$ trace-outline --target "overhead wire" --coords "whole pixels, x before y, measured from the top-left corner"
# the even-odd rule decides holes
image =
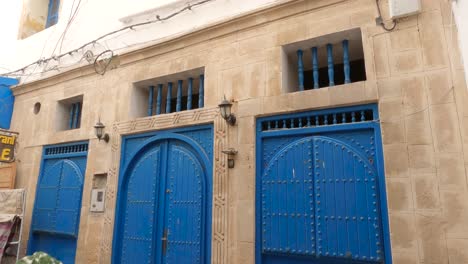
[[[0,74],[0,76],[4,76],[23,75],[18,73],[24,73],[29,67],[35,66],[33,73],[39,64],[47,63],[51,60],[59,60],[66,56],[72,56],[73,54],[85,49],[87,46],[93,45],[106,38],[113,35],[123,31],[131,30],[135,30],[135,28],[140,27],[151,24],[164,22],[184,12],[193,10],[191,9],[209,2],[215,1],[217,0],[202,0],[195,3],[189,3],[184,7],[175,12],[163,17],[156,15],[156,19],[151,20],[143,22],[132,24],[107,33],[102,35],[97,38],[82,45],[77,48],[68,51],[56,56],[52,56],[45,59],[41,58],[19,69],[12,71]],[[44,71],[39,73],[41,74],[47,72]]]

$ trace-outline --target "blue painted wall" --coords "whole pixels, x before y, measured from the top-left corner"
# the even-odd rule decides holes
[[[14,101],[14,97],[12,92],[9,87],[18,84],[18,80],[9,78],[0,77],[0,128],[5,129],[9,129],[11,121],[13,111]]]

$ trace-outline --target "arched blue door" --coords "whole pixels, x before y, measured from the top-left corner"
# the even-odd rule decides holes
[[[377,112],[374,107],[368,105],[359,107],[327,110],[259,119],[257,125],[257,199],[256,262],[263,264],[331,264],[391,263],[388,239],[385,192],[379,130],[378,124],[374,120],[378,119]]]
[[[114,246],[114,263],[132,263],[136,260],[143,263],[209,263],[208,250],[209,240],[207,236],[210,220],[208,216],[210,201],[209,189],[211,185],[210,180],[211,171],[208,157],[191,138],[169,133],[169,137],[160,136],[148,140],[136,152],[129,161],[123,173],[120,188],[118,213],[116,217],[116,224]]]
[[[46,147],[44,151],[42,171],[38,181],[31,228],[31,234],[29,242],[28,253],[31,254],[38,251],[43,251],[58,259],[64,263],[74,263],[75,259],[81,207],[81,202],[88,143],[82,143],[80,144],[54,146]]]

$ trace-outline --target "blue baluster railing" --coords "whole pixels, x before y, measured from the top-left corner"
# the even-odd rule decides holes
[[[193,88],[193,78],[190,77],[188,80],[188,87],[187,104],[187,110],[191,110],[192,108],[192,104]]]
[[[343,57],[344,71],[345,81],[344,81],[347,85],[347,83],[351,83],[350,75],[350,71],[349,52],[349,41],[347,40],[343,40],[342,44],[343,46]]]
[[[148,111],[147,115],[150,116],[154,115],[153,114],[153,104],[154,90],[154,86],[150,86],[149,89],[148,106]]]
[[[73,127],[74,114],[75,110],[75,104],[72,104],[70,108],[70,112],[69,125],[69,129],[72,129]]]
[[[169,81],[167,89],[166,106],[166,113],[170,113],[171,111],[171,104],[172,88],[173,84],[174,83],[170,82]]]
[[[205,107],[204,106],[204,74],[200,75],[199,84],[199,108]]]
[[[78,123],[80,111],[81,103],[77,102],[79,103],[74,104],[76,105],[75,110],[73,122],[73,128],[78,128]]]
[[[177,94],[176,107],[176,112],[177,112],[181,111],[182,99],[182,88],[183,82],[182,80],[178,80]]]
[[[333,86],[335,85],[334,80],[334,73],[333,54],[333,48],[332,44],[327,44],[327,56],[328,68],[329,86]]]
[[[305,90],[304,89],[304,71],[303,56],[303,52],[300,48],[298,51],[297,49],[297,56],[298,58],[297,62],[298,66],[298,78],[299,86],[298,90],[301,91]]]
[[[161,110],[162,96],[162,92],[163,86],[162,84],[158,84],[157,96],[156,107],[156,115],[157,115],[161,114]]]
[[[312,61],[313,73],[314,89],[318,89],[319,87],[319,76],[318,57],[318,52],[317,47],[314,47],[310,50],[312,50]]]

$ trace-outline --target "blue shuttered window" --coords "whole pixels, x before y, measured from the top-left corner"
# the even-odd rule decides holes
[[[49,2],[47,19],[46,24],[46,28],[47,28],[56,24],[58,20],[58,14],[59,10],[60,2],[59,0],[50,0]]]

